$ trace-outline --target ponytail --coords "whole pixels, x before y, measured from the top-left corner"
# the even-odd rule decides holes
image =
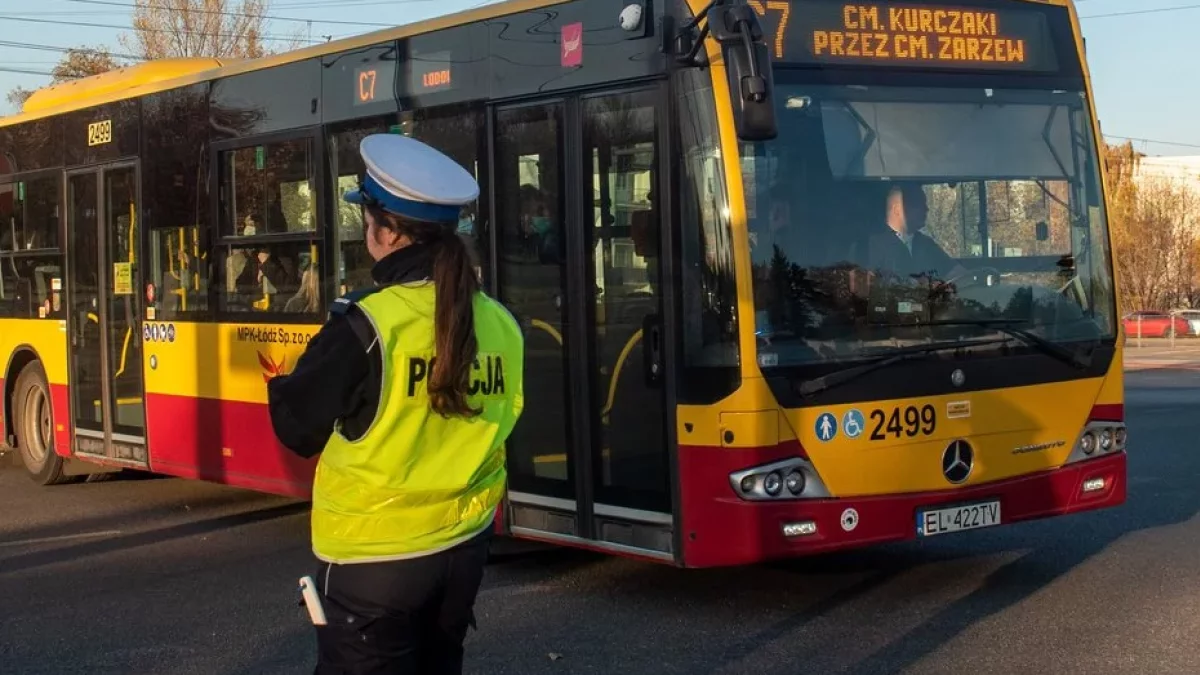
[[[413,243],[429,245],[433,252],[433,267],[432,274],[436,297],[435,312],[435,357],[427,385],[432,410],[445,417],[455,415],[474,417],[481,413],[481,409],[471,408],[467,400],[470,384],[470,374],[478,354],[478,345],[474,328],[474,298],[480,290],[480,282],[475,272],[472,256],[465,243],[454,230],[453,224],[411,220],[368,206],[374,221],[381,226],[409,236]]]
[[[467,401],[471,370],[477,357],[478,345],[474,328],[473,301],[480,287],[466,244],[453,230],[443,229],[436,238],[436,250],[433,266],[433,278],[436,296],[435,317],[435,350],[437,355],[428,384],[431,407],[442,416],[458,415],[469,417],[477,415],[482,411],[470,407]]]

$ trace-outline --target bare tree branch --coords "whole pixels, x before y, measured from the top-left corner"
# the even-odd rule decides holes
[[[52,80],[51,85],[99,74],[118,68],[120,64],[106,49],[98,48],[79,47],[67,50],[59,62],[51,70]],[[34,92],[18,87],[7,94],[8,103],[20,109]]]
[[[1106,148],[1106,170],[1110,189],[1109,220],[1116,266],[1122,281],[1121,302],[1124,311],[1151,309],[1162,310],[1191,306],[1196,286],[1197,256],[1200,252],[1200,220],[1200,195],[1185,181],[1159,176],[1147,176],[1139,172],[1142,155],[1134,151],[1131,143]]]
[[[273,48],[267,47],[265,38],[269,0],[134,0],[132,32],[118,37],[124,48],[146,59],[206,57],[225,58],[255,58],[297,48],[303,43],[297,30],[286,40],[275,42]]]

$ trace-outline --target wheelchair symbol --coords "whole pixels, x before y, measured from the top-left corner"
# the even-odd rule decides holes
[[[856,438],[863,433],[865,421],[861,412],[856,409],[851,409],[843,415],[842,425],[845,435],[849,438]]]

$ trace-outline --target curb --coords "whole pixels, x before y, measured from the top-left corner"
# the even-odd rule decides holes
[[[1200,363],[1193,361],[1171,361],[1149,362],[1130,362],[1126,361],[1124,365],[1125,370],[1129,371],[1148,370],[1177,370],[1200,371]]]

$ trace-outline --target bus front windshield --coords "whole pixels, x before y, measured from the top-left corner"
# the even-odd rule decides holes
[[[789,84],[783,73],[775,77],[779,135],[774,139],[741,147],[752,265],[759,364],[769,366],[852,360],[917,344],[995,340],[1000,329],[1015,328],[1063,345],[1108,339],[1115,335],[1114,298],[1108,242],[1095,149],[1085,98],[1079,91],[1056,91]]]

